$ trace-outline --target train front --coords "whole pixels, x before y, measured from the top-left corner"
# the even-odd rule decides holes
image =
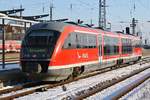
[[[57,25],[56,27],[52,24],[41,23],[41,24],[34,25],[30,27],[28,31],[26,33],[24,38],[22,42],[20,58],[21,65],[22,71],[26,73],[32,77],[39,75],[38,76],[37,78],[40,79],[39,77],[44,77],[41,75],[46,75],[44,74],[48,72],[48,66],[50,62],[51,58],[55,48],[55,46],[60,34],[61,33],[57,31]]]

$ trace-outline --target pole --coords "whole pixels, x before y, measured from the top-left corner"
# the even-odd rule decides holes
[[[20,13],[20,18],[22,18],[22,10]],[[22,9],[22,3],[20,6],[20,9]]]
[[[101,0],[99,0],[99,24],[98,22],[100,28],[101,26]]]
[[[136,34],[136,28],[135,30],[136,26],[137,22],[138,24],[138,19],[137,21],[134,17],[132,20],[132,26],[131,24],[132,28],[132,34],[138,36],[138,34]]]
[[[132,34],[135,35],[135,18],[133,18],[132,21]]]
[[[4,70],[5,66],[5,21],[6,20],[2,19],[2,25],[3,29],[2,34],[2,67]]]
[[[106,29],[106,0],[103,0],[103,4],[104,12],[104,29]]]
[[[26,33],[27,28],[27,24],[28,23],[24,22],[24,29]]]
[[[30,26],[31,28],[32,24],[30,21]]]
[[[106,29],[106,0],[99,0],[99,27],[104,28],[102,29]]]
[[[53,5],[54,4],[50,3],[50,22],[53,18],[52,19],[53,16]]]
[[[108,30],[109,29],[110,32],[111,30],[111,24],[112,23],[108,22],[109,26]]]

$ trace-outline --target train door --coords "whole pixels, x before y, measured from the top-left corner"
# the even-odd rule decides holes
[[[102,35],[100,33],[98,36],[98,49],[99,61],[101,65],[102,63]]]

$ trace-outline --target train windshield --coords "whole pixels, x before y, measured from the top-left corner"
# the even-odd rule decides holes
[[[57,41],[60,34],[60,32],[47,30],[34,30],[36,31],[32,31],[29,33],[28,34],[25,38],[23,42],[23,46],[22,48],[24,49],[22,49],[25,55],[26,54],[30,54],[28,55],[36,54],[36,57],[34,58],[40,58],[47,57],[47,58],[51,56],[53,52]]]
[[[41,46],[41,47],[50,45],[54,45],[57,39],[58,35],[58,33],[54,31],[44,30],[35,30],[37,31],[33,31],[30,33],[29,34],[27,37],[27,42],[29,43],[26,43],[30,46]]]

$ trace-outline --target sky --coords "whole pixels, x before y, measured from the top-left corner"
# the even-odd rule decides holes
[[[78,19],[80,19],[84,21],[84,23],[90,23],[91,19],[95,26],[99,25],[98,24],[98,4],[99,0],[0,0],[0,10],[6,10],[8,9],[19,8],[21,4],[25,10],[23,13],[23,15],[36,15],[49,13],[49,9],[50,3],[53,3],[54,8],[53,9],[53,19],[66,18],[67,18],[71,21],[75,21]],[[117,30],[121,30],[125,29],[126,26],[130,26],[131,21],[132,17],[134,17],[138,20],[138,24],[137,27],[139,31],[141,31],[146,34],[146,35],[150,33],[150,23],[146,22],[149,21],[150,21],[150,0],[106,0],[106,10],[107,22],[110,22],[112,26],[112,30],[114,31]],[[125,23],[120,23],[120,21],[122,21]]]

